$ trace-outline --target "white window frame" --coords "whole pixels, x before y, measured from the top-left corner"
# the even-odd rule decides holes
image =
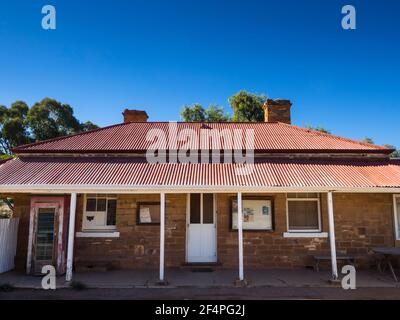
[[[293,234],[297,233],[301,234],[310,233],[320,233],[322,232],[321,213],[321,204],[320,197],[314,198],[288,198],[288,194],[286,194],[286,215],[287,227],[288,233],[293,233]],[[289,201],[315,201],[317,202],[318,210],[318,228],[316,229],[296,229],[292,230],[290,229],[289,218]]]
[[[91,231],[97,231],[101,230],[105,231],[112,230],[110,231],[116,230],[116,225],[111,226],[107,225],[106,225],[108,202],[108,200],[117,200],[117,196],[114,196],[97,194],[94,196],[90,196],[87,194],[85,194],[84,197],[83,213],[82,222],[82,231],[90,232]],[[85,219],[87,215],[87,213],[91,212],[95,214],[101,212],[105,214],[105,218],[104,225],[102,226],[90,227],[86,226]],[[86,210],[87,204],[87,199],[90,198],[106,198],[106,210],[104,211],[89,211],[89,212]]]
[[[398,218],[397,205],[397,199],[400,199],[400,194],[394,194],[393,197],[394,218],[394,226],[395,236],[396,240],[400,240],[399,224],[400,222]]]

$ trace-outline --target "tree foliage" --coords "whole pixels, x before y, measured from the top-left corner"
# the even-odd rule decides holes
[[[374,144],[374,140],[372,138],[366,137],[362,140],[362,142],[370,144]]]
[[[205,111],[205,116],[207,120],[207,121],[212,122],[212,121],[217,122],[225,122],[230,121],[230,115],[226,113],[225,112],[223,108],[223,107],[215,105],[210,105]]]
[[[97,129],[98,128],[99,128],[98,126],[90,121],[86,121],[86,122],[80,124],[80,130],[81,132],[85,132]]]
[[[241,91],[229,98],[229,102],[233,110],[233,114],[232,121],[256,122],[260,122],[264,121],[264,113],[263,106],[267,99],[266,95],[259,95],[251,93],[245,91]]]
[[[233,113],[232,117],[224,111],[223,107],[216,105],[211,105],[207,108],[205,108],[200,104],[194,104],[190,106],[185,106],[181,112],[181,117],[183,121],[190,122],[210,122],[212,121],[217,122],[238,121],[251,122],[260,122],[264,121],[264,113],[263,106],[267,99],[266,95],[259,95],[242,90],[229,98],[228,100],[232,109]]]
[[[206,110],[202,105],[198,104],[194,104],[191,106],[185,106],[181,112],[181,117],[183,121],[188,122],[225,122],[230,120],[230,116],[224,112],[223,107],[215,105],[210,105]]]
[[[394,150],[390,155],[391,158],[400,158],[400,150],[398,150],[395,146],[388,144],[384,144],[383,146],[389,149],[393,149]],[[374,144],[374,140],[371,138],[366,137],[361,141],[363,142],[371,144]]]
[[[4,106],[0,106],[0,153],[7,154],[11,154],[11,148],[22,144],[29,143],[31,140],[29,136],[27,122],[26,124],[26,119],[29,108],[24,102],[20,101],[16,101],[8,108]]]
[[[50,98],[46,98],[34,104],[30,109],[24,101],[16,101],[8,108],[5,106],[0,106],[0,153],[11,155],[11,148],[24,144],[36,141],[40,141],[57,137],[95,129],[97,126],[89,121],[82,123],[77,120],[73,113],[73,109],[70,105],[62,103]]]
[[[205,109],[199,104],[194,104],[191,106],[184,106],[181,112],[181,117],[183,121],[188,122],[201,122],[205,121]]]
[[[41,102],[35,103],[29,111],[27,117],[27,121],[32,131],[35,140],[40,141],[57,137],[76,133],[80,132],[80,123],[74,116],[72,107],[67,104],[63,104],[53,99],[45,98]]]
[[[317,126],[307,126],[308,129],[312,130],[317,131],[328,134],[331,134],[331,131],[324,128],[325,127]]]
[[[400,158],[400,151],[398,148],[397,150],[395,146],[389,144],[385,144],[384,147],[387,147],[385,148],[396,150],[394,151],[390,154],[391,159],[392,158]]]

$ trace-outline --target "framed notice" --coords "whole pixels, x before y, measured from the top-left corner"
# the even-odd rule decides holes
[[[251,230],[268,231],[273,230],[273,202],[272,198],[268,197],[242,197],[243,226],[243,230]],[[231,198],[231,230],[237,230],[238,206],[236,198]]]
[[[160,203],[158,202],[138,202],[137,205],[137,223],[140,224],[146,225],[153,224],[159,224],[160,222]]]

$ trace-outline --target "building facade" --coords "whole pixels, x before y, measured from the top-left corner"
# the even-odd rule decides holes
[[[239,269],[239,279],[243,281],[245,268],[293,268],[313,266],[314,255],[329,255],[333,277],[337,277],[337,256],[353,255],[358,267],[368,268],[375,262],[372,248],[399,245],[400,179],[400,161],[389,158],[389,149],[290,125],[290,100],[270,100],[265,105],[266,121],[262,123],[173,123],[172,129],[178,136],[171,149],[171,123],[149,122],[145,112],[124,110],[124,123],[80,134],[19,147],[14,150],[17,157],[0,165],[0,191],[3,197],[13,198],[14,216],[20,218],[16,267],[29,273],[38,273],[43,265],[52,264],[70,280],[73,270],[102,270],[148,268],[160,269],[160,280],[165,280],[164,267],[203,264]],[[234,137],[239,130],[253,133],[251,147],[238,148],[234,139],[229,148],[215,148],[209,132],[220,133],[219,140]],[[243,164],[226,161],[227,150],[248,152],[253,156],[249,172],[242,173]],[[197,162],[204,150],[210,151],[206,162]],[[205,133],[211,141],[206,147],[200,142]],[[167,138],[167,146],[161,143],[162,132]],[[217,161],[212,152],[223,150]],[[188,154],[189,149],[199,151],[194,156]],[[187,136],[195,138],[188,143]],[[185,150],[184,157],[178,150]]]

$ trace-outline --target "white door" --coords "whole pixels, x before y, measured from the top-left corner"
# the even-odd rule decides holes
[[[216,235],[215,212],[214,194],[190,194],[188,197],[188,212],[187,253],[187,262],[192,263],[217,262],[216,245]]]

